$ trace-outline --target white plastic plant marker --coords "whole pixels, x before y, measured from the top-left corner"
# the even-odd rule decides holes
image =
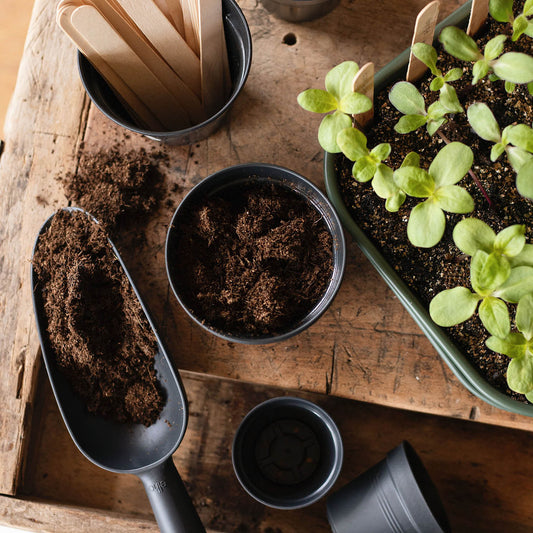
[[[352,84],[352,90],[362,94],[374,101],[374,66],[373,62],[368,62],[358,71],[354,77]],[[374,115],[374,106],[370,110],[364,113],[353,115],[356,122],[362,127],[366,126],[372,119]]]
[[[70,1],[62,1],[58,6],[56,19],[58,24],[69,37],[77,47],[87,58],[98,72],[104,77],[117,96],[122,102],[127,109],[138,122],[142,126],[155,131],[162,131],[164,128],[154,115],[108,64],[102,58],[91,45],[71,24],[71,18],[72,12],[80,5]]]
[[[224,66],[228,62],[223,60],[223,55],[227,53],[225,42],[222,13],[222,5],[221,0],[202,0],[198,2],[199,10],[200,54],[202,85],[202,100],[206,113],[210,116],[222,107],[225,97],[225,79],[229,79],[229,73],[224,75]]]
[[[199,59],[180,34],[167,18],[151,0],[116,0],[137,26],[161,56],[181,79],[198,97],[201,93],[200,82],[200,66]]]
[[[424,7],[419,13],[416,20],[415,25],[412,42],[411,44],[424,43],[429,45],[433,45],[434,34],[440,8],[439,0],[434,0]],[[415,57],[411,51],[410,55],[406,78],[406,81],[412,82],[420,78],[427,69],[426,65]]]
[[[75,9],[70,17],[72,25],[94,48],[102,58],[127,84],[145,105],[150,109],[166,129],[171,130],[188,126],[190,122],[187,114],[176,98],[168,90],[150,68],[146,65],[94,6],[85,5]]]
[[[466,33],[470,36],[474,36],[484,23],[488,15],[489,11],[489,0],[473,0],[468,24]]]

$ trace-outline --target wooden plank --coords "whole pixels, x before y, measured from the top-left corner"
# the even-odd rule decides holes
[[[55,4],[46,0],[36,0],[15,93],[5,121],[5,148],[0,160],[0,211],[3,222],[0,226],[0,361],[0,395],[3,403],[0,415],[0,493],[11,494],[15,491],[24,450],[26,432],[30,421],[34,381],[39,362],[36,357],[38,344],[32,315],[28,264],[35,236],[47,213],[66,202],[61,189],[53,177],[60,170],[64,172],[76,169],[77,154],[86,119],[87,100],[78,78],[72,46],[55,24]]]
[[[338,425],[345,446],[343,470],[334,491],[380,460],[404,439],[409,441],[420,455],[442,498],[454,532],[498,533],[527,533],[533,520],[533,509],[529,495],[533,490],[533,463],[529,460],[531,433],[410,412],[336,398],[203,376],[181,372],[190,405],[188,430],[173,458],[187,485],[204,523],[209,530],[223,532],[270,531],[328,533],[330,529],[327,523],[324,499],[307,508],[288,512],[268,508],[256,502],[241,488],[232,471],[231,448],[234,433],[244,415],[257,404],[271,397],[290,394],[309,399],[325,408]],[[24,499],[18,504],[12,503],[0,513],[5,521],[14,525],[64,533],[103,531],[153,531],[154,521],[142,485],[135,476],[111,474],[94,466],[78,452],[64,427],[47,381],[43,380],[37,399],[42,408],[34,429],[40,439],[33,439],[24,486]],[[27,503],[27,499],[49,502],[60,502],[62,506]]]

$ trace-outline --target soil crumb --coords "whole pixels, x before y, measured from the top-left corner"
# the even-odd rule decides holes
[[[36,290],[40,291],[48,325],[47,331],[57,364],[85,403],[89,412],[119,422],[151,425],[159,418],[164,402],[154,367],[154,357],[157,352],[157,342],[138,300],[107,239],[105,231],[81,212],[61,210],[54,216],[47,232],[41,236],[32,262],[38,281]]]
[[[278,334],[288,330],[312,310],[326,290],[333,271],[333,244],[331,235],[317,210],[288,187],[263,183],[231,187],[191,208],[178,232],[180,236],[175,253],[180,271],[180,283],[184,298],[196,316],[215,329],[236,335],[255,336]]]
[[[168,163],[168,156],[162,151],[153,151],[149,153],[143,148],[122,153],[119,143],[108,150],[84,154],[76,173],[69,173],[59,179],[63,185],[66,197],[71,202],[89,212],[99,220],[108,231],[112,232],[119,223],[128,215],[133,218],[149,213],[157,206],[160,200],[163,176],[160,170],[160,163]]]

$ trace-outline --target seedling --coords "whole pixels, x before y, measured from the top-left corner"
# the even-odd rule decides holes
[[[462,112],[463,110],[458,100],[454,101],[453,96],[449,91],[445,91],[446,96],[443,98],[441,93],[440,98],[429,106],[427,110],[424,98],[415,86],[410,82],[402,81],[396,83],[392,88],[389,94],[389,99],[393,106],[403,114],[403,115],[395,126],[395,130],[399,133],[405,134],[415,130],[424,125],[426,125],[427,130],[430,135],[434,135],[440,127],[447,122],[446,114]]]
[[[524,4],[522,12],[515,19],[513,12],[513,0],[490,0],[489,5],[489,12],[494,19],[499,22],[510,23],[513,29],[512,40],[516,41],[524,34],[530,37],[533,37],[533,21],[528,19],[533,16],[533,0],[526,0]]]
[[[511,390],[524,394],[529,401],[533,403],[533,294],[527,294],[520,299],[517,306],[515,322],[518,332],[509,332],[506,336],[502,337],[494,335],[487,339],[486,344],[489,349],[512,358],[507,369],[507,382]]]
[[[456,185],[468,172],[473,162],[473,154],[471,149],[462,143],[452,142],[441,149],[432,162],[428,171],[421,169],[416,163],[416,159],[412,158],[408,164],[404,163],[393,175],[394,183],[409,196],[427,199],[414,207],[410,214],[407,229],[408,238],[414,246],[425,247],[432,247],[440,241],[444,233],[446,222],[444,211],[462,214],[471,212],[474,208],[474,202],[470,194],[463,188]]]
[[[495,161],[505,152],[511,165],[517,174],[517,188],[521,195],[533,200],[533,129],[525,124],[509,125],[502,132],[490,108],[484,103],[474,103],[467,109],[467,116],[471,126],[478,136],[494,144],[491,150],[491,160]]]
[[[443,45],[445,50],[451,55],[461,60],[474,63],[472,71],[473,77],[472,84],[475,84],[492,72],[499,78],[513,84],[530,84],[533,80],[533,57],[520,52],[510,52],[502,54],[507,37],[503,35],[498,35],[487,42],[483,54],[479,49],[476,42],[462,30],[452,25],[443,29],[438,39]]]
[[[357,63],[349,60],[338,65],[328,72],[325,79],[326,90],[318,89],[309,89],[299,94],[297,100],[300,106],[305,110],[317,113],[331,113],[324,117],[319,127],[318,134],[318,139],[321,146],[325,151],[333,153],[342,152],[337,142],[337,136],[342,130],[352,127],[352,115],[367,112],[372,108],[372,102],[367,96],[353,91],[352,86],[353,78],[359,70]]]
[[[502,338],[508,337],[510,330],[509,312],[506,303],[516,303],[525,295],[533,291],[533,272],[531,251],[525,243],[525,227],[521,225],[514,225],[506,228],[497,234],[481,220],[471,218],[459,222],[454,229],[453,238],[456,245],[464,254],[471,255],[470,279],[473,292],[464,286],[445,290],[436,295],[430,303],[430,316],[437,324],[444,327],[451,327],[471,318],[475,312],[479,303],[479,317],[484,326],[491,335]]]

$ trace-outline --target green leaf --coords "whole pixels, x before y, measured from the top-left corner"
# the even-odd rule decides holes
[[[494,247],[495,251],[510,257],[518,255],[524,247],[525,243],[525,225],[516,224],[507,227],[498,233],[494,242]]]
[[[369,156],[364,156],[356,161],[352,169],[352,173],[356,180],[360,182],[366,182],[371,180],[374,176],[378,166],[376,162],[372,160]]]
[[[373,105],[372,100],[365,95],[355,92],[350,92],[341,98],[338,108],[339,110],[347,114],[356,114],[363,113],[372,109]]]
[[[443,211],[432,200],[427,200],[414,207],[411,211],[407,227],[407,232],[409,240],[414,246],[427,248],[435,246],[441,239],[444,233],[446,220]]]
[[[388,158],[391,152],[391,147],[389,143],[381,143],[376,146],[371,150],[370,155],[375,157],[379,162],[383,161]]]
[[[435,189],[435,184],[433,179],[425,170],[412,166],[402,166],[394,172],[393,177],[397,186],[411,196],[419,198],[426,198],[432,195]]]
[[[456,27],[452,26],[448,26],[442,30],[439,39],[448,53],[453,56],[464,61],[477,61],[481,56],[478,48],[476,42],[463,31]]]
[[[519,173],[522,167],[528,163],[532,160],[533,156],[532,154],[526,151],[521,148],[517,147],[508,146],[506,149],[508,159],[515,172]]]
[[[474,63],[472,70],[473,79],[472,82],[473,85],[477,84],[477,82],[485,77],[488,73],[490,69],[490,65],[489,65],[488,61],[483,58]]]
[[[297,98],[298,104],[305,110],[317,113],[327,113],[337,109],[338,102],[334,96],[324,90],[318,89],[309,89],[300,93]]]
[[[442,291],[434,297],[430,303],[429,308],[430,315],[433,321],[438,325],[444,327],[450,327],[468,320],[474,313],[480,298],[465,287],[455,287],[455,288]]]
[[[330,93],[339,101],[346,95],[353,92],[352,88],[354,76],[359,70],[357,63],[350,61],[346,61],[336,66],[328,72],[325,78],[325,84],[326,90]]]
[[[507,381],[510,388],[514,391],[521,393],[530,393],[533,389],[533,356],[526,354],[522,357],[513,358],[509,364],[507,371]]]
[[[484,103],[474,103],[467,108],[467,117],[471,127],[472,127],[478,136],[485,140],[497,143],[501,141],[501,135],[499,126],[490,108]]]
[[[527,342],[523,335],[511,332],[506,338],[489,337],[486,342],[487,347],[491,350],[502,354],[512,358],[515,357],[521,357],[525,355],[527,346]]]
[[[515,321],[518,329],[529,342],[533,336],[533,294],[527,294],[519,300],[517,307]]]
[[[490,61],[499,57],[502,53],[504,49],[504,45],[507,38],[505,35],[497,35],[497,36],[489,40],[486,45],[484,49],[484,55],[486,60]]]
[[[386,209],[390,212],[397,212],[401,206],[405,202],[406,196],[404,192],[400,190],[398,193],[388,198],[387,199],[385,205]]]
[[[340,131],[337,136],[336,141],[342,152],[349,160],[354,161],[369,154],[369,151],[367,147],[367,137],[359,130],[351,126]]]
[[[533,81],[533,57],[523,53],[517,52],[509,52],[504,54],[497,60],[492,65],[494,71],[497,76],[504,80],[519,84],[525,84]]]
[[[418,115],[403,115],[396,124],[394,128],[398,133],[403,134],[409,133],[417,129],[423,125],[427,122],[427,117],[423,115]]]
[[[487,224],[480,220],[475,218],[467,218],[457,223],[453,231],[453,239],[456,245],[461,251],[467,255],[472,256],[479,250],[481,250],[488,254],[492,253],[496,234]]]
[[[389,99],[393,106],[404,115],[425,115],[425,102],[423,97],[416,87],[411,83],[402,81],[396,83],[391,89],[389,93]]]
[[[431,72],[434,76],[439,76],[441,73],[437,66],[437,51],[431,46],[425,43],[419,42],[414,44],[411,48],[412,54],[417,58],[429,68]]]
[[[470,194],[462,187],[455,185],[448,185],[438,188],[434,193],[433,198],[438,206],[445,211],[452,213],[464,214],[469,213],[474,210],[474,201]]]
[[[430,136],[433,136],[436,132],[443,124],[447,122],[447,118],[442,118],[438,120],[428,120],[427,126],[427,130]]]
[[[533,153],[533,129],[525,124],[519,124],[517,125],[511,125],[506,128],[506,134],[508,142],[514,146],[519,147],[525,150]]]
[[[525,15],[527,17],[533,16],[533,0],[526,0],[523,7],[523,15]]]
[[[532,403],[533,403],[533,391],[528,392],[530,393],[525,393],[525,396],[528,401]]]
[[[522,165],[520,169],[517,174],[516,180],[516,184],[518,192],[523,196],[529,199],[533,200],[533,156],[526,164]]]
[[[441,103],[440,99],[431,104],[428,108],[427,114],[429,119],[437,121],[441,119],[448,111],[445,106]]]
[[[335,153],[342,152],[336,141],[338,133],[352,125],[351,118],[347,115],[336,110],[335,113],[325,116],[320,125],[318,131],[318,139],[321,146],[326,152]]]
[[[490,14],[496,21],[501,22],[508,22],[512,20],[513,10],[513,0],[490,0],[489,5],[489,10]]]
[[[437,187],[445,185],[454,185],[464,177],[473,164],[473,151],[467,146],[458,142],[452,142],[440,150],[432,162],[429,168],[429,173],[434,179]]]
[[[510,320],[507,305],[500,299],[492,297],[486,297],[481,303],[479,309],[479,316],[481,321],[486,329],[490,334],[500,338],[505,338],[510,332]]]
[[[505,150],[506,149],[506,145],[502,143],[497,143],[492,146],[491,151],[490,157],[492,162],[496,161],[502,154]]]
[[[480,250],[473,255],[471,263],[471,270],[470,274],[472,287],[476,293],[485,297],[491,295],[495,289],[499,288],[510,277],[511,269],[507,259],[498,254],[494,253],[488,254]],[[497,297],[498,295],[494,293],[493,295]]]
[[[460,68],[454,68],[449,71],[449,72],[445,74],[444,79],[445,82],[451,82],[456,81],[461,78],[463,74],[463,70]]]
[[[520,14],[513,22],[513,28],[512,41],[518,40],[521,35],[527,30],[528,26],[528,21],[526,17]]]
[[[511,270],[511,273],[507,280],[494,292],[494,296],[499,297],[510,303],[516,303],[524,296],[529,293],[533,292],[533,268],[526,266],[519,266]]]
[[[529,266],[533,267],[533,244],[525,244],[523,249],[518,255],[513,257],[509,257],[509,261],[512,268],[520,266]]]
[[[420,157],[418,153],[414,152],[409,152],[405,157],[401,164],[401,167],[411,166],[416,167],[420,167]]]
[[[440,91],[440,95],[439,100],[448,113],[460,113],[464,111],[460,103],[455,89],[451,85],[445,84]]]
[[[392,212],[396,212],[405,200],[406,196],[404,192],[399,189],[393,179],[393,170],[384,164],[379,165],[372,182],[372,186],[377,195],[382,198],[387,200],[386,205],[386,209]]]
[[[505,91],[510,94],[513,93],[516,87],[516,84],[508,81],[505,81],[504,86]]]
[[[441,89],[444,86],[445,82],[443,78],[439,76],[440,77],[436,77],[431,81],[430,86],[430,90],[433,91],[437,91]]]

